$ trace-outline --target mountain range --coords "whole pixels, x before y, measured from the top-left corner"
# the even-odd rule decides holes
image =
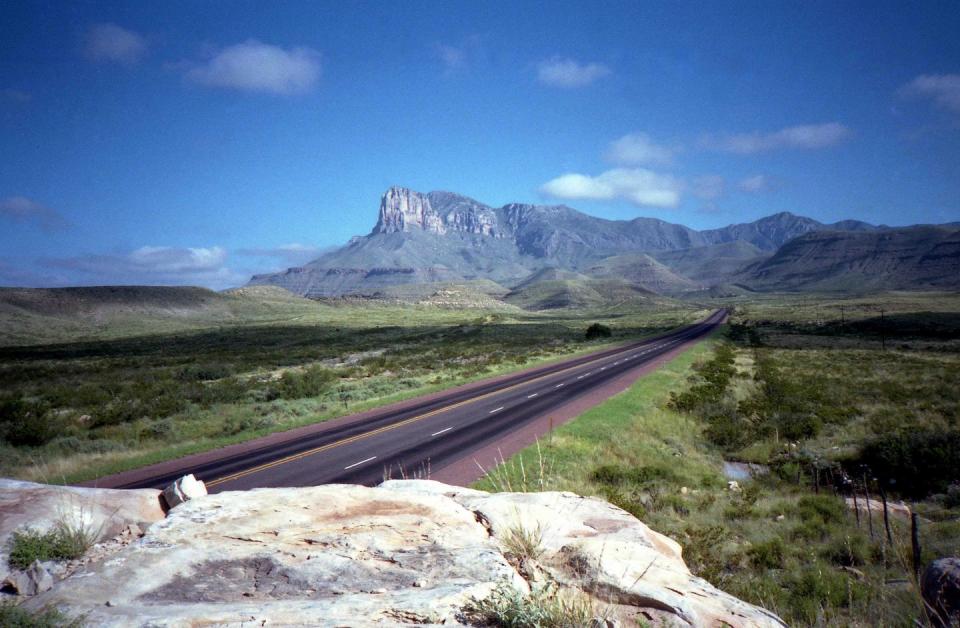
[[[750,222],[701,231],[653,218],[609,220],[591,216],[564,205],[510,204],[493,208],[470,198],[449,192],[422,193],[394,186],[383,194],[373,230],[301,267],[252,277],[250,285],[276,285],[307,297],[384,294],[399,285],[491,280],[511,290],[504,299],[532,290],[539,295],[552,294],[544,282],[563,292],[564,287],[610,290],[611,281],[638,293],[675,295],[730,284],[753,290],[945,289],[960,288],[960,228],[958,224],[893,228],[852,220],[828,224],[785,212]],[[533,299],[551,304],[551,297]]]

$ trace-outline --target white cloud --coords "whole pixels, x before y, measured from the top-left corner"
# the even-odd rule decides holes
[[[681,183],[672,176],[660,174],[641,168],[620,168],[607,171],[595,177],[576,173],[565,174],[545,183],[539,190],[545,195],[562,199],[617,200],[626,200],[637,206],[676,207],[680,199]]]
[[[783,148],[796,149],[813,149],[824,148],[841,142],[851,134],[850,129],[840,123],[832,122],[823,124],[795,126],[768,133],[755,132],[742,134],[710,135],[704,137],[701,142],[705,148],[726,152],[741,154],[750,154]]]
[[[104,62],[113,62],[128,65],[132,65],[138,62],[147,51],[147,42],[143,36],[112,23],[104,23],[92,26],[87,33],[85,47],[86,56],[93,61]]]
[[[59,212],[36,201],[22,196],[14,196],[0,199],[0,217],[22,223],[33,223],[38,225],[45,231],[51,232],[68,228],[69,223]]]
[[[237,250],[237,254],[253,257],[263,257],[276,259],[287,266],[299,266],[312,261],[333,248],[331,247],[319,247],[297,243],[291,243],[272,248],[249,248]]]
[[[655,143],[648,135],[640,133],[626,135],[612,142],[608,147],[604,154],[605,159],[616,164],[627,165],[670,164],[679,149]]]
[[[448,71],[455,71],[460,69],[466,64],[466,52],[462,48],[445,44],[437,44],[436,49],[436,53],[438,57]]]
[[[444,76],[450,76],[462,72],[473,66],[485,62],[485,53],[482,38],[475,34],[467,37],[457,44],[453,44],[442,42],[434,45],[433,52],[442,65]]]
[[[960,74],[944,74],[942,75],[920,75],[907,84],[900,88],[899,92],[902,96],[911,97],[919,97],[932,99],[937,106],[960,114]]]
[[[759,174],[741,180],[738,184],[738,188],[742,191],[749,193],[759,193],[770,189],[771,183],[769,177]]]
[[[244,283],[246,276],[232,271],[226,265],[227,253],[222,247],[188,248],[157,246],[144,246],[125,254],[90,254],[64,258],[51,258],[42,260],[43,265],[65,271],[71,283],[80,285],[88,284],[201,285],[214,288],[224,288]]]
[[[287,50],[251,39],[245,42],[224,48],[202,65],[194,67],[187,72],[188,79],[199,84],[213,87],[287,95],[306,92],[318,82],[321,74],[321,56],[319,52],[305,47],[292,48]]]
[[[723,195],[725,184],[724,178],[718,175],[704,175],[694,179],[692,183],[692,193],[699,198],[706,200],[714,200]]]
[[[597,63],[581,63],[574,60],[557,57],[538,63],[538,81],[543,84],[561,88],[576,88],[585,86],[611,74],[610,68],[603,64]]]

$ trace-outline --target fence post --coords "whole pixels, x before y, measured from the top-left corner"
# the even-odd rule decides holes
[[[919,537],[919,522],[917,513],[911,510],[911,535],[912,557],[914,572],[917,580],[919,583],[921,568],[921,549]]]
[[[883,519],[888,543],[892,544],[893,542],[889,519],[887,498],[883,487],[879,486],[881,496],[883,505]]]
[[[869,487],[865,473],[863,479],[864,487],[869,531],[871,539],[874,539],[874,531],[872,521],[872,514],[870,504],[869,491]]]
[[[855,510],[857,527],[860,528],[861,524],[858,500],[856,488],[855,484],[853,484],[853,489],[852,491]]]

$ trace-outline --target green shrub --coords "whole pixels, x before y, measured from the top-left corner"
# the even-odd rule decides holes
[[[592,323],[587,329],[585,333],[585,337],[587,340],[591,340],[611,337],[612,333],[611,329],[607,326],[599,323]]]
[[[850,607],[851,603],[864,599],[867,593],[864,585],[855,581],[843,574],[824,566],[815,565],[803,569],[798,573],[791,575],[785,583],[790,593],[789,600],[790,613],[795,622],[810,625],[818,624],[822,609]]]
[[[589,626],[592,618],[598,614],[589,600],[582,595],[563,595],[556,587],[546,586],[533,589],[529,595],[525,595],[508,584],[501,584],[482,600],[472,599],[463,610],[474,625],[483,625],[507,628],[568,628],[572,626]]]
[[[960,458],[960,430],[916,429],[879,436],[866,444],[862,450],[858,462],[867,465],[881,480],[894,488],[903,495],[914,498],[922,498],[932,493],[945,493],[952,483],[960,482],[960,467],[957,463]]]
[[[846,508],[842,501],[831,495],[804,495],[797,501],[797,513],[804,522],[818,522],[828,524],[837,524],[843,522],[847,514]]]
[[[870,554],[870,548],[866,538],[861,534],[834,537],[821,551],[821,555],[832,564],[842,566],[858,566],[866,564]]]
[[[18,397],[13,397],[0,401],[0,438],[15,446],[42,446],[57,436],[62,431],[62,422],[51,412],[48,404],[44,402],[30,402]]]
[[[32,612],[10,603],[2,602],[0,606],[0,626],[7,628],[80,628],[84,625],[82,619],[70,618],[54,608],[45,608],[39,611]]]
[[[300,372],[290,370],[286,371],[276,383],[274,387],[277,397],[285,399],[295,399],[319,396],[328,389],[330,385],[337,377],[335,372],[318,365],[314,365]]]
[[[779,537],[775,537],[767,541],[754,545],[746,552],[752,564],[755,568],[764,569],[778,569],[783,568],[786,555],[786,549],[783,540]]]
[[[19,569],[27,569],[34,561],[59,560],[69,560],[81,557],[92,545],[97,536],[83,526],[75,526],[60,522],[47,532],[40,532],[30,529],[14,531],[11,538],[8,562],[10,566]]]
[[[209,381],[222,379],[233,375],[234,371],[231,365],[216,363],[209,363],[205,364],[193,364],[185,366],[178,370],[176,374],[176,379],[185,382],[192,382]]]
[[[670,468],[655,466],[628,467],[617,465],[602,465],[595,468],[591,475],[592,481],[608,486],[616,486],[625,484],[648,485],[657,481],[674,482],[678,480],[676,475]]]

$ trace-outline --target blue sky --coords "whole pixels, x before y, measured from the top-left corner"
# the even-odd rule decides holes
[[[669,2],[504,2],[63,3],[10,1],[0,5],[0,286],[126,283],[196,284],[220,288],[243,283],[250,274],[305,262],[318,250],[371,230],[382,190],[391,185],[456,191],[492,205],[561,202],[604,218],[656,217],[702,229],[789,211],[825,221],[853,218],[892,225],[960,220],[960,16],[956,2]]]

